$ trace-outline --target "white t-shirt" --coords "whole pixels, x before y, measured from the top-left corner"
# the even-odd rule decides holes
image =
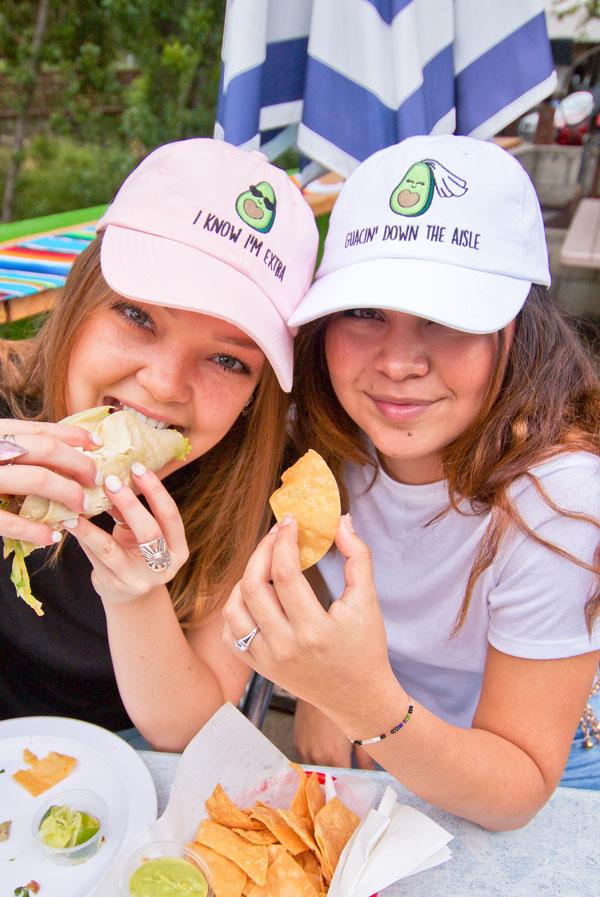
[[[449,637],[465,593],[467,578],[491,515],[473,516],[468,502],[460,506],[467,514],[452,511],[430,524],[431,520],[449,504],[446,481],[420,486],[397,483],[380,469],[372,489],[368,490],[373,468],[347,465],[346,476],[355,531],[372,549],[376,584],[386,627],[390,660],[396,676],[408,694],[445,720],[459,726],[470,726],[479,698],[488,642],[503,653],[530,659],[546,659],[572,656],[600,648],[600,626],[596,624],[591,641],[586,628],[583,606],[592,593],[593,575],[517,531],[506,536],[492,565],[478,577],[465,623],[457,636]],[[531,470],[556,505],[600,519],[600,459],[588,452],[559,455]],[[513,483],[512,494],[522,518],[540,536],[590,564],[600,537],[600,530],[591,524],[559,516],[546,505],[526,476]],[[318,565],[334,600],[343,592],[343,558],[334,549]]]

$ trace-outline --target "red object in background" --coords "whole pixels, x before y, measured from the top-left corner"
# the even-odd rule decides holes
[[[584,135],[589,131],[589,122],[587,120],[575,126],[565,125],[558,129],[556,140],[556,143],[563,145],[582,145]]]

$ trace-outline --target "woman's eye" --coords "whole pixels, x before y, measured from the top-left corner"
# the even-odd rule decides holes
[[[356,308],[342,312],[345,317],[364,319],[381,319],[382,316],[380,311],[375,308]]]
[[[249,367],[233,356],[223,354],[219,354],[213,357],[213,360],[223,369],[230,372],[243,373],[249,373]]]
[[[151,329],[153,326],[152,318],[142,309],[136,305],[128,303],[117,303],[112,307],[129,322],[136,326]]]

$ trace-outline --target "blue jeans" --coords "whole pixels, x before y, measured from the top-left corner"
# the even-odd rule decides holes
[[[576,732],[571,748],[566,768],[562,778],[559,783],[560,786],[600,791],[600,743],[592,737],[594,747],[587,749],[583,746],[584,736],[580,726]],[[600,692],[589,701],[596,717],[600,719]]]
[[[152,750],[151,746],[144,738],[135,727],[133,727],[115,732],[115,734],[130,744],[135,750]]]

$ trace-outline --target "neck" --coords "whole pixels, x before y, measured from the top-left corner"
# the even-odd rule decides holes
[[[443,467],[440,458],[434,456],[426,458],[412,459],[399,459],[377,452],[378,459],[385,473],[395,481],[409,485],[425,485],[440,481],[444,479]]]

